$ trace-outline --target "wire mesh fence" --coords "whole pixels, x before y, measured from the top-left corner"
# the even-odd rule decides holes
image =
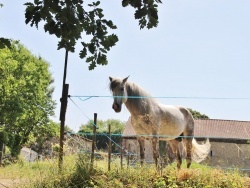
[[[241,171],[250,175],[250,147],[249,143],[250,137],[250,121],[243,121],[221,120],[209,119],[205,121],[201,120],[195,120],[195,131],[194,136],[199,142],[203,142],[208,138],[211,144],[211,148],[206,159],[200,163],[216,168],[227,169],[236,169]],[[120,163],[123,163],[131,166],[140,164],[140,153],[139,144],[137,140],[137,135],[122,133],[124,134],[116,134],[108,135],[105,133],[98,133],[96,137],[95,149],[96,155],[105,160],[108,160],[108,151],[109,147],[113,148],[111,158],[119,158],[125,161]],[[175,157],[168,143],[169,142],[160,141],[158,145],[160,157],[159,163],[166,165],[175,161]],[[151,142],[150,139],[145,141],[145,145],[144,149],[145,153],[145,160],[146,164],[154,163]],[[205,98],[205,100],[209,99],[222,100],[247,100],[250,98]],[[91,140],[93,134],[89,133],[80,134],[80,136]],[[179,150],[183,153],[182,157],[185,158],[185,153],[181,142],[179,145]],[[101,97],[110,98],[110,96],[85,96],[86,99]],[[72,98],[70,98],[71,102],[82,112],[81,108],[76,103]],[[85,101],[84,96],[74,96],[81,99],[81,101]],[[107,146],[110,139],[112,141],[111,146]],[[86,118],[91,119],[84,113],[83,113]],[[163,137],[168,137],[168,135],[160,135]],[[149,135],[140,135],[145,136],[149,137]],[[197,99],[203,99],[202,97]]]
[[[236,169],[244,173],[250,174],[250,146],[247,140],[243,141],[235,140],[231,140],[225,141],[224,137],[221,141],[217,137],[216,139],[210,138],[211,149],[206,159],[200,163],[202,164],[216,168],[228,170],[232,169]],[[140,165],[140,154],[139,143],[135,137],[129,137],[123,138],[121,134],[115,134],[110,137],[106,137],[108,139],[103,139],[104,137],[101,133],[96,135],[95,153],[94,155],[96,160],[106,160],[108,164],[109,147],[112,148],[111,153],[111,162],[118,159],[121,160],[121,164],[128,166],[136,166]],[[91,152],[92,140],[87,138],[88,137],[92,136],[89,132],[88,134],[74,135],[69,134],[67,147],[70,148],[71,152],[85,153],[88,154]],[[159,141],[159,156],[160,154],[159,165],[161,166],[167,165],[173,163],[175,160],[175,156],[172,151],[167,141]],[[152,150],[151,141],[146,139],[144,148],[145,152],[145,164],[153,164],[154,162]],[[179,146],[183,159],[185,159],[185,151],[183,148],[183,144],[184,143],[180,142]],[[107,143],[109,139],[115,140],[120,142],[115,144],[112,142],[111,146]],[[206,139],[197,138],[198,142],[202,142]]]

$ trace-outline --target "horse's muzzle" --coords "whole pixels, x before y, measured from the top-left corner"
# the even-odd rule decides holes
[[[122,106],[117,103],[113,103],[112,107],[116,113],[119,113],[121,110]]]

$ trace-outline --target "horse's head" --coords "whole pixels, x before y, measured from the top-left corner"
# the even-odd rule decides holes
[[[117,78],[115,78],[109,77],[110,81],[110,89],[114,97],[114,101],[112,107],[116,113],[120,112],[122,108],[122,104],[126,102],[127,101],[127,97],[126,84],[128,77],[123,79]]]

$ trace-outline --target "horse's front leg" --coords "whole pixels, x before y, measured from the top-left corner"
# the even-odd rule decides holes
[[[153,139],[152,137],[152,143],[153,151],[153,155],[156,167],[156,169],[158,169],[158,165],[159,151],[158,142],[158,138],[154,137]]]
[[[140,151],[140,160],[141,166],[143,166],[145,158],[145,142],[144,138],[138,138],[138,140]]]

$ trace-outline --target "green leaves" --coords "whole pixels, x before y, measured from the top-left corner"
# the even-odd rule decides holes
[[[95,2],[97,3],[89,4],[90,7],[94,7],[94,9],[88,13],[88,17],[86,17],[83,27],[84,25],[84,31],[85,29],[87,35],[92,35],[92,39],[88,43],[82,42],[83,47],[83,51],[82,49],[79,54],[82,59],[86,58],[86,62],[89,63],[89,70],[93,70],[97,65],[106,65],[108,64],[107,57],[107,53],[110,49],[111,47],[115,45],[118,40],[118,37],[114,34],[108,35],[108,28],[112,29],[116,29],[117,27],[113,24],[114,23],[110,20],[103,19],[104,15],[102,14],[103,10],[97,7],[100,3],[99,1]]]
[[[81,5],[84,2],[81,0],[68,1],[56,0],[34,0],[34,3],[25,3],[26,7],[25,17],[26,19],[26,24],[30,23],[31,26],[35,25],[38,29],[38,23],[45,20],[44,28],[45,32],[47,32],[52,35],[56,35],[57,38],[60,38],[60,41],[58,43],[58,49],[64,48],[70,52],[74,52],[75,48],[76,41],[81,38],[81,34],[83,30],[82,25],[83,20],[85,16],[84,15],[84,11]]]
[[[158,23],[158,12],[157,7],[158,9],[158,4],[156,3],[163,3],[159,0],[123,0],[121,5],[125,7],[129,5],[136,9],[134,16],[136,17],[134,18],[139,20],[139,25],[141,30],[142,29],[145,27],[147,27],[149,29],[154,28],[152,27],[157,27]]]
[[[112,21],[104,18],[103,9],[99,8],[100,1],[93,2],[88,4],[88,8],[84,7],[83,0],[34,0],[34,3],[29,2],[25,3],[26,9],[25,13],[26,23],[38,28],[38,25],[42,20],[44,24],[44,31],[59,38],[58,49],[62,49],[63,48],[71,52],[75,51],[76,42],[81,39],[83,31],[87,35],[92,35],[91,39],[88,41],[85,40],[81,42],[83,47],[79,54],[81,59],[86,59],[86,62],[89,63],[89,70],[93,70],[98,65],[108,65],[107,57],[107,53],[118,41],[118,37],[114,34],[108,34],[111,29],[115,29],[117,28]],[[162,2],[159,0],[122,0],[122,6],[131,6],[136,9],[134,14],[135,18],[139,20],[139,25],[142,30],[145,27],[149,28],[157,27],[158,23],[158,3]],[[86,11],[89,7],[90,11]]]
[[[58,49],[62,49],[63,48],[71,52],[75,51],[76,42],[81,39],[83,32],[93,37],[88,41],[82,41],[82,45],[83,47],[79,54],[80,58],[85,59],[88,64],[89,62],[89,70],[93,70],[98,65],[108,65],[107,57],[107,53],[118,41],[118,37],[114,34],[108,34],[111,29],[115,29],[117,28],[112,21],[104,18],[103,9],[99,8],[100,1],[93,2],[88,4],[89,12],[84,4],[83,0],[34,0],[34,3],[29,2],[25,3],[26,9],[25,15],[26,21],[25,19],[26,24],[35,25],[38,29],[38,24],[42,21],[44,21],[44,31],[59,38]],[[125,7],[129,5],[136,9],[134,14],[135,18],[139,20],[139,25],[142,30],[145,27],[149,28],[157,27],[158,23],[158,13],[157,9],[158,5],[162,1],[158,0],[123,0],[121,5]]]
[[[6,47],[9,48],[11,47],[11,40],[9,39],[4,38],[0,38],[0,49],[2,49]]]
[[[16,147],[20,146],[27,141],[30,134],[36,129],[41,126],[46,126],[49,120],[49,117],[54,114],[55,103],[52,99],[53,88],[50,86],[53,80],[49,71],[49,64],[39,57],[39,59],[33,55],[18,42],[13,41],[11,44],[11,48],[6,48],[0,49],[0,115],[0,126],[4,125],[5,129],[9,134],[13,134],[15,138],[20,138],[17,143]]]
[[[109,51],[111,47],[115,45],[118,40],[118,38],[116,35],[112,34],[113,35],[103,36],[104,35],[98,36],[94,36],[90,42],[91,43],[86,43],[82,42],[83,48],[83,49],[80,53],[80,58],[84,58],[87,56],[87,52],[90,52],[91,55],[86,58],[86,62],[90,64],[89,66],[89,70],[93,70],[96,66],[97,65],[107,65],[108,63],[106,53],[107,55],[107,51]]]
[[[88,11],[84,8],[82,0],[34,0],[33,4],[31,2],[25,3],[26,9],[25,16],[26,20],[26,24],[38,27],[38,24],[42,21],[44,21],[44,30],[50,34],[55,36],[59,39],[58,46],[58,50],[63,48],[71,52],[75,52],[75,45],[77,41],[81,39],[82,35],[80,35],[84,32],[88,35],[92,35],[91,41],[82,41],[83,48],[79,54],[80,58],[85,59],[86,57],[86,62],[89,63],[89,70],[93,70],[97,65],[104,65],[108,64],[106,55],[110,48],[115,45],[118,40],[117,36],[113,34],[109,35],[108,30],[117,28],[111,20],[104,19],[104,15],[102,9],[98,7],[100,4],[100,0],[87,5],[91,9]]]
[[[209,118],[206,114],[202,114],[199,112],[190,108],[188,108],[188,109],[192,115],[194,119],[209,119]]]

